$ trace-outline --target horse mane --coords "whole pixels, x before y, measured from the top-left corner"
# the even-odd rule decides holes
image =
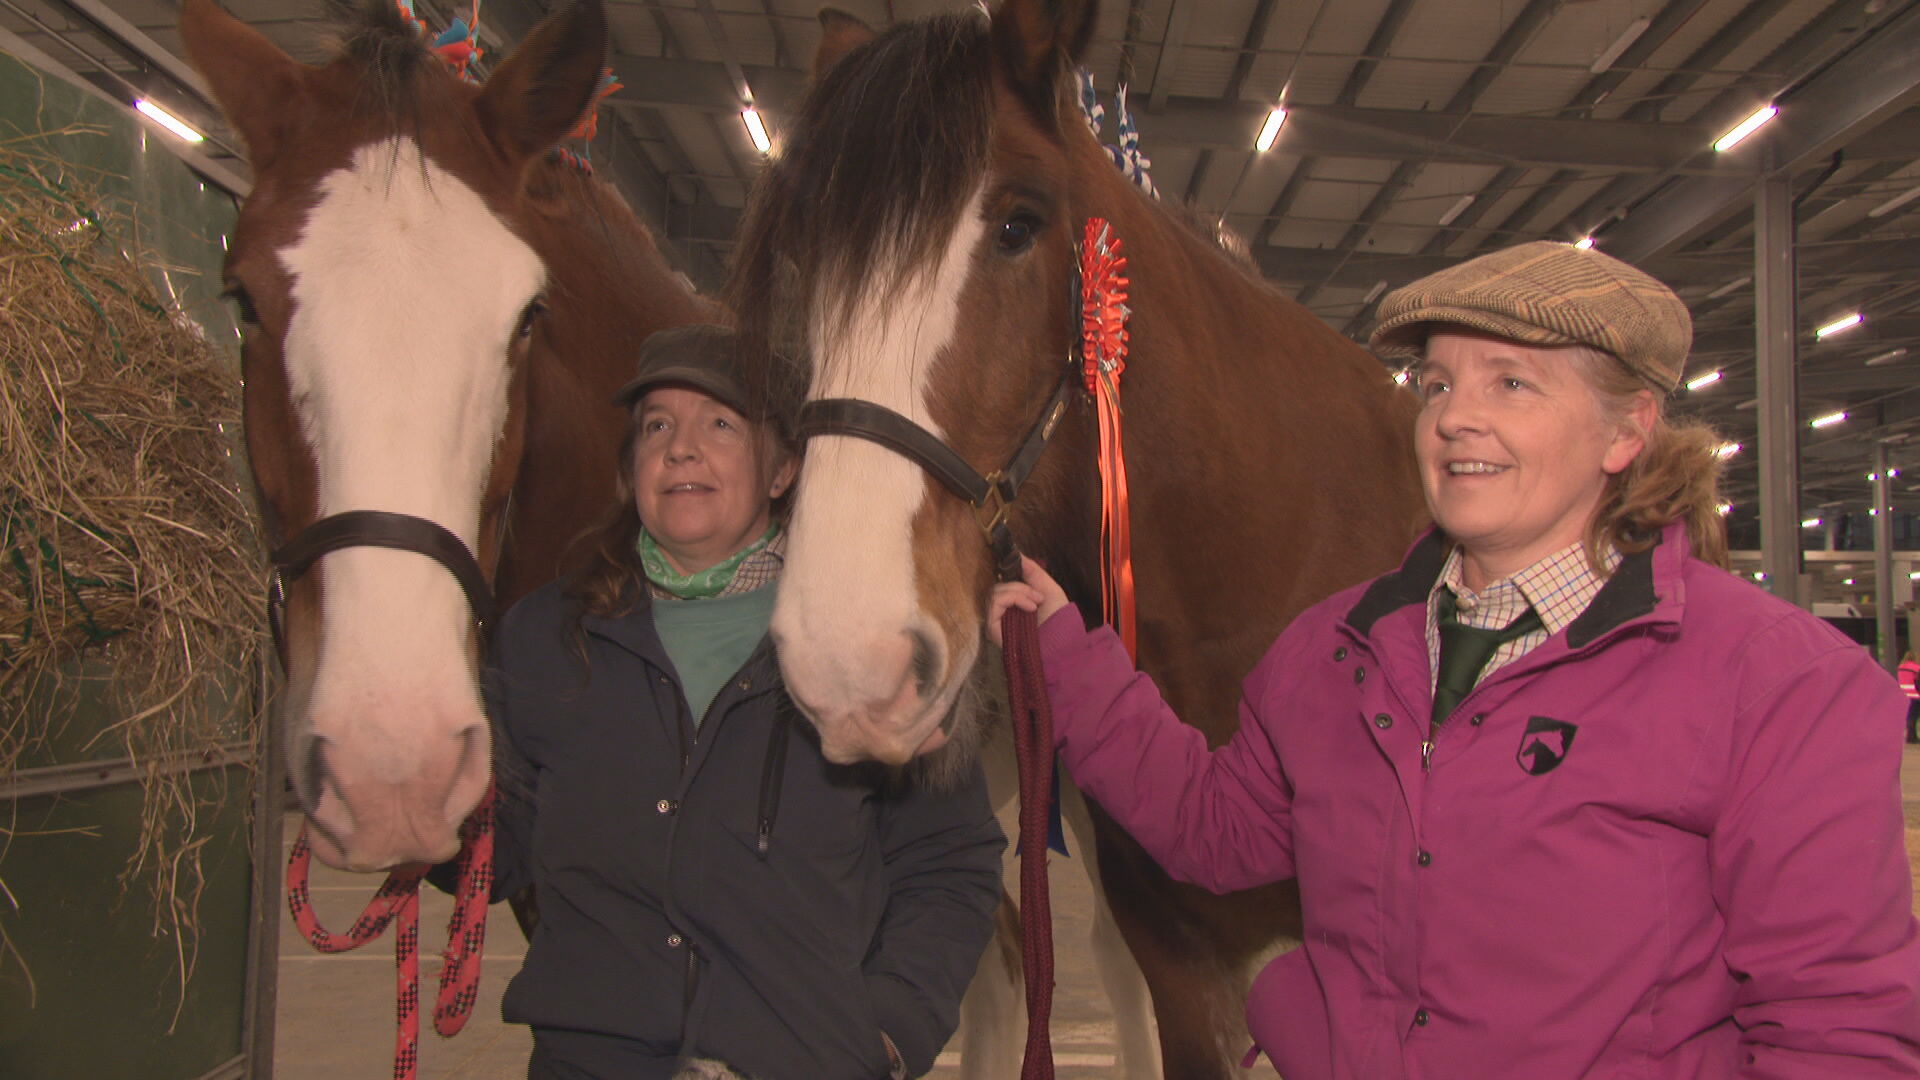
[[[986,21],[970,11],[896,25],[818,78],[787,135],[786,146],[758,185],[742,227],[740,250],[751,254],[737,266],[729,290],[730,306],[741,315],[743,333],[790,348],[793,343],[765,323],[774,311],[800,312],[824,282],[842,283],[874,271],[906,275],[922,264],[948,240],[961,201],[973,190],[986,165],[991,129],[992,60]],[[875,144],[874,131],[893,133],[894,138]]]
[[[357,109],[371,115],[393,119],[402,130],[418,133],[421,129],[421,92],[436,75],[450,75],[441,62],[430,52],[417,29],[403,18],[394,0],[323,0],[324,17],[329,26],[330,60],[352,64],[361,74],[355,81]]]

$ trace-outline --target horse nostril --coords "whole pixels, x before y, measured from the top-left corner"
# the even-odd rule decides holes
[[[923,698],[930,697],[937,685],[941,656],[939,646],[923,630],[911,629],[907,633],[911,643],[910,670],[919,694]]]
[[[305,750],[297,764],[297,772],[294,778],[296,791],[310,814],[318,805],[329,776],[326,758],[327,739],[321,736],[311,736],[306,740]]]

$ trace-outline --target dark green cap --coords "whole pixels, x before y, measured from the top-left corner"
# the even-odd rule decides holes
[[[792,410],[797,403],[792,366],[784,358],[771,354],[752,364],[743,353],[739,337],[731,328],[710,324],[693,324],[659,331],[647,337],[640,348],[636,376],[618,390],[613,402],[630,410],[648,391],[663,386],[683,386],[702,392],[757,422],[775,421],[783,437],[791,437]]]

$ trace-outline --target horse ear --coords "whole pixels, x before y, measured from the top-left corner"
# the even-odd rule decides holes
[[[837,8],[825,7],[818,12],[822,35],[813,63],[812,76],[817,81],[846,55],[877,37],[877,32],[856,16]]]
[[[1005,0],[992,18],[992,36],[995,48],[1014,86],[1045,121],[1052,121],[1056,111],[1058,80],[1064,72],[1079,63],[1090,41],[1097,17],[1097,0]]]
[[[227,119],[247,145],[250,162],[256,171],[278,151],[288,119],[295,111],[289,107],[292,98],[300,92],[301,66],[262,34],[221,8],[214,0],[184,0],[179,27],[190,61],[207,81]]]
[[[503,154],[516,161],[525,161],[553,147],[571,133],[589,109],[601,81],[607,49],[607,28],[602,0],[579,0],[542,20],[515,51],[489,75],[475,104],[486,129]]]

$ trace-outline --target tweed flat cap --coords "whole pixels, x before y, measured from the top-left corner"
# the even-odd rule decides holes
[[[1664,284],[1627,263],[1594,250],[1538,240],[1481,256],[1418,280],[1387,295],[1380,306],[1380,320],[1371,337],[1372,349],[1384,358],[1411,358],[1420,355],[1429,334],[1440,324],[1458,325],[1531,345],[1554,346],[1584,344],[1613,355],[1654,386],[1669,391],[1677,388],[1692,339],[1691,319],[1685,304]]]

